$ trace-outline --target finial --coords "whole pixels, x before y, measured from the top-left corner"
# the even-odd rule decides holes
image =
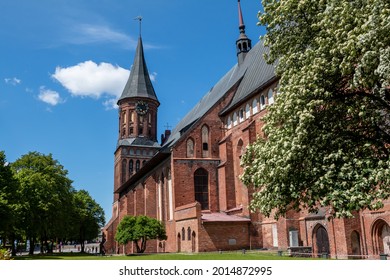
[[[241,7],[240,2],[240,0],[238,0],[238,7],[239,23],[239,28],[241,29],[245,29],[244,21],[243,19]]]
[[[143,19],[142,16],[136,16],[138,17],[134,18],[134,20],[138,20],[139,22],[139,37],[141,37],[141,33],[142,19]]]

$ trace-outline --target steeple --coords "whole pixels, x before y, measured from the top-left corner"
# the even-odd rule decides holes
[[[126,98],[135,97],[147,98],[155,100],[158,102],[158,100],[151,82],[148,70],[146,64],[144,54],[142,39],[140,34],[138,39],[138,43],[134,60],[131,70],[129,78],[126,84],[121,96],[118,101],[119,105],[120,101]]]
[[[240,64],[244,61],[246,53],[251,49],[251,40],[246,36],[245,31],[245,26],[242,13],[240,2],[240,0],[238,0],[238,8],[239,26],[239,30],[240,32],[238,40],[236,42],[238,61],[239,65]]]

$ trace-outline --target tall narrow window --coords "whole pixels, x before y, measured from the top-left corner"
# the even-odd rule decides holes
[[[208,173],[205,169],[201,168],[200,168],[195,171],[194,178],[195,196],[195,200],[199,202],[201,205],[201,210],[205,210],[209,209],[209,194],[208,179]]]
[[[238,113],[234,112],[233,117],[233,126],[236,126],[238,123],[238,119],[237,114]]]
[[[261,110],[265,108],[266,104],[265,103],[265,99],[264,95],[261,95],[260,100],[260,108]]]
[[[134,171],[133,166],[133,160],[130,160],[129,163],[129,174],[131,175],[133,172]]]
[[[140,168],[140,162],[138,159],[136,162],[136,172],[138,172]]]
[[[121,183],[123,184],[126,180],[126,171],[127,167],[126,169],[127,165],[125,158],[123,161],[122,159],[122,164],[121,179]]]
[[[268,94],[268,104],[270,105],[274,103],[274,100],[273,93],[272,89],[269,89]]]
[[[251,105],[247,104],[245,110],[245,118],[248,119],[249,118],[251,113],[250,110],[250,106]]]
[[[183,226],[182,231],[182,239],[184,242],[185,238],[185,230]]]
[[[187,141],[187,157],[190,158],[194,157],[194,142],[190,137]]]
[[[191,233],[192,235],[191,229],[189,226],[187,229],[187,239],[190,240],[191,240]]]
[[[202,156],[205,157],[209,157],[209,130],[207,126],[205,124],[202,128]]]
[[[258,106],[257,102],[258,103],[256,98],[255,98],[252,103],[252,113],[255,114],[258,112]]]
[[[227,120],[227,127],[229,130],[232,126],[232,119],[230,115]]]

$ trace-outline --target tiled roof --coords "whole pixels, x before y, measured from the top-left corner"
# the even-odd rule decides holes
[[[151,82],[148,70],[146,64],[144,56],[143,46],[141,37],[139,37],[136,53],[133,64],[131,69],[129,78],[126,84],[121,96],[118,101],[118,102],[123,99],[131,97],[141,97],[148,98],[159,101],[158,100]]]

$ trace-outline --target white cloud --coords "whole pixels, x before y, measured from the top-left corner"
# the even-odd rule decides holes
[[[114,30],[108,26],[104,25],[80,24],[74,24],[72,29],[70,29],[71,33],[66,40],[68,43],[75,44],[80,44],[103,43],[114,43],[135,48],[137,41],[123,33]]]
[[[11,78],[5,78],[4,80],[6,84],[15,85],[17,85],[21,83],[21,79],[19,79],[15,77]]]
[[[117,109],[118,107],[117,103],[117,99],[116,98],[114,99],[110,99],[103,102],[103,104],[106,110]]]
[[[87,61],[65,68],[57,67],[52,77],[61,83],[73,96],[90,97],[99,98],[105,94],[119,98],[125,85],[129,75],[129,70],[107,63],[103,63],[97,64],[92,61]]]
[[[63,101],[58,92],[51,90],[44,88],[46,87],[41,87],[40,90],[40,92],[38,96],[39,100],[40,100],[50,105],[55,106],[58,104],[63,102]]]

